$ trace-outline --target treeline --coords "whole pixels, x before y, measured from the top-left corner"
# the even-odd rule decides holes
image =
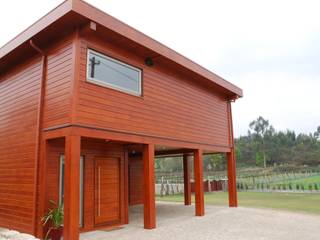
[[[299,166],[307,165],[308,166],[320,166],[320,125],[314,133],[306,134],[297,134],[293,131],[289,130],[285,131],[276,131],[269,122],[269,121],[260,116],[259,118],[253,121],[249,125],[249,130],[247,135],[235,139],[237,162],[238,166],[257,166],[266,167],[285,164]]]

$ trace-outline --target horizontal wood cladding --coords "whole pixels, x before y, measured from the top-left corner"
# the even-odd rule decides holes
[[[0,226],[15,229],[22,232],[33,233],[33,228],[32,224],[34,203],[34,191],[35,149],[37,129],[37,116],[41,77],[42,70],[41,65],[41,58],[36,58],[15,67],[8,72],[4,76],[0,76],[0,175]]]
[[[129,204],[132,205],[143,204],[143,177],[143,161],[141,156],[139,157],[129,157]]]
[[[126,50],[118,48],[106,41],[102,41],[93,37],[81,40],[80,61],[80,82],[78,92],[78,98],[76,108],[76,122],[81,124],[150,135],[204,144],[224,146],[228,146],[228,140],[227,101],[221,96],[201,85],[186,77],[165,69],[155,66],[150,68],[144,65],[144,60]],[[143,69],[143,97],[138,97],[86,82],[86,77],[87,49],[90,48],[98,51],[137,67]]]
[[[73,78],[73,48],[72,41],[68,38],[65,42],[58,44],[51,49],[48,54],[47,61],[46,77],[45,92],[44,102],[43,119],[43,127],[45,128],[67,123],[70,122],[71,100],[71,85]]]
[[[120,159],[120,199],[120,219],[121,223],[124,223],[126,211],[125,201],[124,203],[125,196],[124,175],[125,171],[124,153],[124,149],[123,145],[116,144],[94,139],[83,138],[81,142],[81,154],[84,158],[84,225],[81,231],[89,231],[95,229],[94,219],[95,217],[95,191],[94,187],[95,179],[95,158],[115,158]],[[59,160],[61,155],[64,154],[64,142],[62,138],[48,141],[48,152],[46,161],[47,169],[46,168],[47,188],[46,195],[47,205],[49,200],[53,200],[58,203],[59,195]]]

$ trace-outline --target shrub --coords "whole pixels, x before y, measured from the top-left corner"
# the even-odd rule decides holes
[[[248,190],[249,188],[247,183],[245,183],[245,190]]]
[[[317,183],[314,183],[314,190],[319,190],[318,185]]]
[[[292,190],[292,184],[290,182],[288,185],[289,190]]]
[[[286,190],[286,184],[282,184],[282,189],[285,190]]]
[[[300,190],[300,185],[298,184],[296,184],[296,190]]]
[[[264,187],[264,183],[261,183],[261,188],[263,191]]]
[[[279,183],[277,186],[278,191],[279,190],[281,190],[281,185]]]
[[[304,191],[304,186],[305,185],[301,184],[301,190]]]
[[[276,190],[276,186],[274,184],[272,187],[272,190]]]
[[[313,185],[311,183],[308,185],[308,188],[311,192],[313,189]]]

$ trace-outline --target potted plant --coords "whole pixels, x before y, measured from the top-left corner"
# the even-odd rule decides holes
[[[48,226],[48,230],[45,239],[51,238],[51,240],[60,240],[62,236],[63,232],[63,222],[64,216],[63,205],[57,205],[54,201],[50,200],[51,207],[46,215],[41,220],[44,226]]]

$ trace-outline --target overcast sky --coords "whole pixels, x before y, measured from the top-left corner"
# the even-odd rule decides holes
[[[260,115],[269,120],[274,127],[278,130],[292,129],[298,132],[313,132],[320,123],[320,1],[269,0],[265,1],[189,0],[163,0],[159,1],[141,0],[134,1],[122,0],[88,0],[86,1],[170,47],[240,87],[244,90],[244,97],[233,104],[234,126],[236,136],[247,134],[249,122],[255,119]],[[60,0],[11,0],[0,2],[0,47],[63,1]]]

